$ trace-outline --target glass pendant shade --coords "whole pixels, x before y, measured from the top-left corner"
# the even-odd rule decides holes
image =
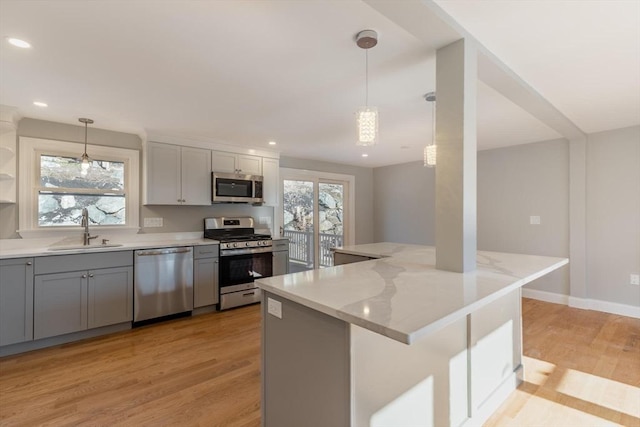
[[[424,166],[427,167],[435,167],[436,163],[436,145],[434,144],[428,144],[424,149]]]
[[[430,92],[425,95],[425,100],[432,104],[432,118],[431,122],[432,126],[431,131],[431,142],[425,146],[424,151],[424,156],[423,163],[424,167],[435,167],[436,165],[436,99],[436,92]]]
[[[362,107],[356,112],[357,118],[357,125],[358,139],[355,145],[364,146],[371,146],[376,144],[378,139],[378,110],[374,107]]]
[[[85,151],[81,157],[80,162],[81,160],[81,173],[82,175],[86,175],[91,166],[91,160]]]

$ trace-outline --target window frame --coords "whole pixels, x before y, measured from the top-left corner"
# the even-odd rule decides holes
[[[46,155],[76,157],[83,151],[83,144],[70,142],[27,137],[20,137],[19,150],[19,228],[18,232],[23,238],[42,237],[51,237],[70,234],[74,232],[81,232],[80,226],[66,226],[60,225],[42,226],[38,225],[38,198],[40,187],[40,155]],[[139,151],[115,147],[88,145],[87,152],[91,153],[91,157],[97,159],[124,162],[125,174],[124,190],[126,211],[124,225],[111,224],[107,225],[95,225],[90,228],[97,233],[137,233],[139,229]]]

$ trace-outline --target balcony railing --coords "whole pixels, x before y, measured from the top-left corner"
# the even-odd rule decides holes
[[[314,248],[314,237],[313,232],[308,232],[289,230],[284,230],[284,237],[289,238],[289,257],[291,261],[305,264],[308,269],[313,268],[314,260],[313,254]],[[319,263],[320,267],[326,267],[333,266],[333,259],[330,248],[343,245],[343,236],[333,234],[319,233],[320,242]]]

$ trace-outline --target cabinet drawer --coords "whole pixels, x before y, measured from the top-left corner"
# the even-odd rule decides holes
[[[210,245],[194,246],[194,259],[210,258],[219,257],[219,245],[215,244],[216,245]]]
[[[44,274],[57,273],[124,266],[133,266],[133,251],[119,251],[117,252],[100,252],[84,254],[60,255],[36,257],[34,263],[34,271],[36,275]]]

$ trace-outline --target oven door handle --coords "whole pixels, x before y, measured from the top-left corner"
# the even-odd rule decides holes
[[[222,257],[238,255],[252,254],[265,253],[269,253],[273,251],[271,246],[267,247],[245,248],[220,250],[220,256]]]

